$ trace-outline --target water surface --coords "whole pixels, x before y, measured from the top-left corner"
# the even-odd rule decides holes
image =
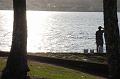
[[[96,49],[95,37],[95,33],[99,25],[103,26],[103,13],[101,12],[61,12],[35,11],[27,11],[28,37],[28,52],[83,52],[83,49]],[[0,50],[2,50],[9,51],[11,46],[12,33],[13,21],[13,12],[9,10],[0,10]],[[120,15],[120,13],[117,14]]]

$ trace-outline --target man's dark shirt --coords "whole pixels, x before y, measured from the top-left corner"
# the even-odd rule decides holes
[[[98,30],[96,33],[96,41],[97,45],[103,45],[103,36],[104,30]]]

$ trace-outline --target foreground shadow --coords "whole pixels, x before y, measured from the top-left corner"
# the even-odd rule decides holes
[[[53,64],[58,66],[62,66],[68,68],[80,71],[94,75],[103,77],[107,78],[108,76],[108,66],[105,64],[100,64],[87,62],[79,61],[69,60],[59,59],[47,57],[37,56],[32,55],[28,55],[28,59],[33,60],[39,62],[48,63],[49,64]],[[0,52],[0,56],[2,57],[6,57],[10,54],[7,52]]]
[[[59,66],[61,66],[72,69],[80,71],[94,75],[95,75],[107,78],[108,76],[108,66],[104,64],[100,64],[87,62],[79,61],[69,60],[59,59],[46,57],[38,56],[28,55],[28,59],[40,62],[52,64]]]

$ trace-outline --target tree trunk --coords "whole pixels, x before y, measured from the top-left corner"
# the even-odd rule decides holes
[[[119,30],[118,24],[117,11],[117,0],[103,0],[104,6],[104,23],[105,33],[106,49],[108,56],[108,62],[110,75],[109,73],[109,79],[119,79],[120,77],[120,50],[119,50],[120,48],[119,43],[120,45]]]
[[[12,44],[9,57],[8,58],[6,66],[4,70],[3,71],[2,75],[2,79],[26,79],[27,73],[29,69],[27,63],[27,29],[26,14],[26,0],[13,0],[14,16],[14,22],[13,31]]]

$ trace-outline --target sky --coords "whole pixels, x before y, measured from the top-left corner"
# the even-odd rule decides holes
[[[103,0],[27,0],[27,9],[30,10],[35,10],[50,11],[83,11],[81,12],[86,11],[92,11],[97,12],[95,11],[99,12],[97,11],[103,11]],[[0,0],[0,9],[8,9],[6,10],[12,9],[12,0]],[[118,0],[118,11],[120,11],[120,0]]]

